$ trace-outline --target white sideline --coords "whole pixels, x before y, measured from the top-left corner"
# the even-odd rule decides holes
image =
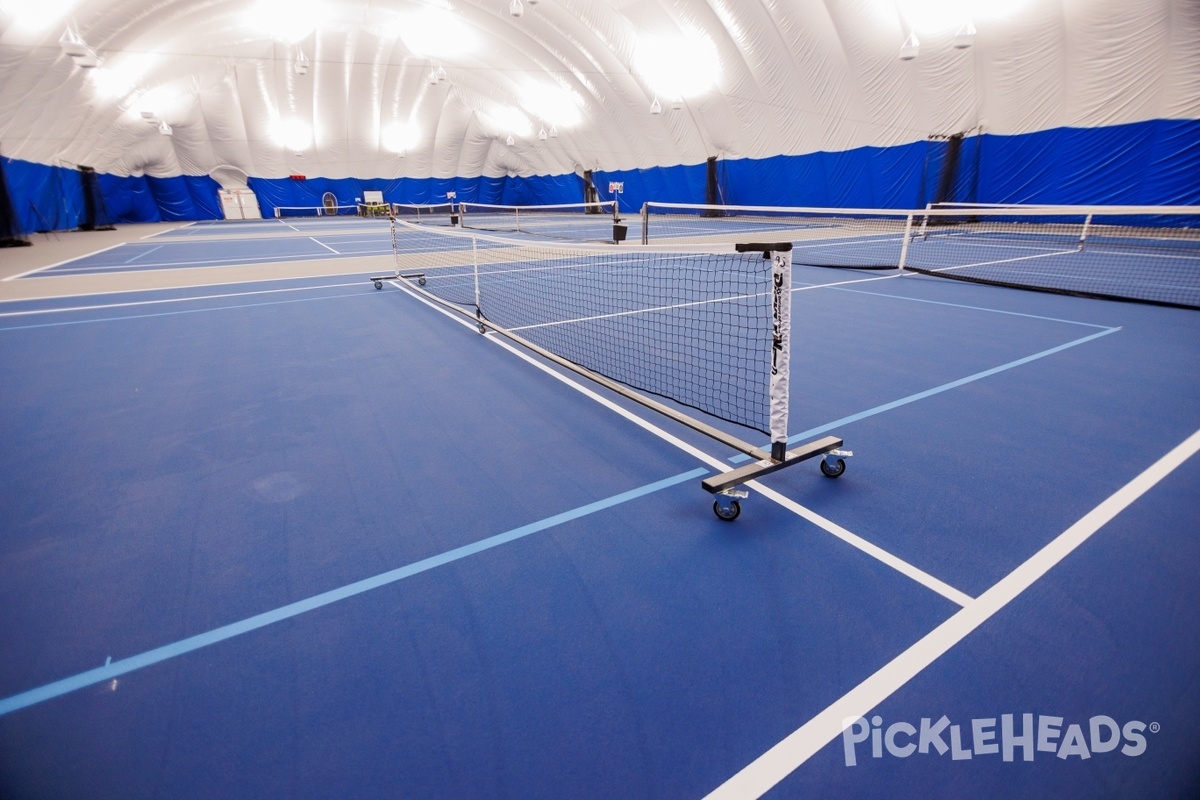
[[[1023,592],[1116,516],[1200,450],[1200,430],[1185,440],[1087,514],[993,586],[853,689],[734,775],[708,795],[705,800],[745,800],[762,796],[843,732],[848,722],[867,714]]]

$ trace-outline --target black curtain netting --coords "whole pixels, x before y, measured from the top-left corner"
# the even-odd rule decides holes
[[[4,170],[4,162],[0,158],[0,247],[24,246],[31,244],[23,235],[15,210]]]

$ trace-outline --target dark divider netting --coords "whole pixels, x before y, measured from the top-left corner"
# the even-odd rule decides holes
[[[22,233],[9,190],[5,173],[3,160],[0,158],[0,247],[27,246],[31,244]]]
[[[115,230],[112,218],[100,188],[97,174],[94,167],[79,165],[82,186],[84,205],[84,215],[79,225],[79,231],[102,231]]]

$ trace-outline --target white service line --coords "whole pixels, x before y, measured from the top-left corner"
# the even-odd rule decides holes
[[[59,300],[75,297],[97,297],[170,291],[180,291],[190,289],[245,285],[325,278],[342,278],[355,273],[343,271],[286,277],[255,277],[233,280],[223,280],[218,283],[204,282],[184,284],[166,287],[156,286],[141,288],[123,288],[99,291],[71,292],[47,296],[16,298],[0,298],[0,308],[6,303],[22,303]],[[54,276],[46,280],[66,281],[72,276]],[[264,290],[265,294],[274,291],[291,291],[290,290]],[[26,312],[9,312],[10,315],[19,315]],[[323,259],[306,259],[320,263]],[[99,273],[105,275],[130,273]],[[171,300],[161,300],[152,302],[168,302]],[[364,271],[356,274],[366,274]]]
[[[866,715],[1017,597],[1125,509],[1200,450],[1200,430],[1190,436],[986,591],[876,672],[741,770],[708,795],[706,800],[744,800],[761,797],[837,737],[855,720]]]
[[[309,236],[310,240],[323,247],[324,247],[331,252],[338,255],[342,255],[338,251],[320,241],[314,237]]]
[[[751,481],[746,485],[813,524],[929,589],[963,608],[973,601],[971,597],[892,554],[781,494],[755,481]]]
[[[139,237],[142,241],[166,234],[170,234],[182,229],[194,226],[196,222],[192,221],[176,227]]]
[[[22,273],[6,277],[2,279],[4,282],[10,281],[50,269],[79,260],[87,258],[121,247],[125,242],[122,242],[78,256],[76,256],[44,266],[35,268]]]
[[[96,310],[187,302],[292,292],[313,291],[363,285],[362,280],[347,283],[325,284],[314,286],[295,287],[204,295],[116,303],[35,309],[6,312],[0,312],[0,318]]]
[[[1026,256],[1018,256],[1010,258],[984,261],[967,264],[963,264],[937,268],[929,268],[928,272],[938,273],[983,266],[989,266],[1007,264],[1036,259],[1078,253],[1075,249],[1044,252]]]

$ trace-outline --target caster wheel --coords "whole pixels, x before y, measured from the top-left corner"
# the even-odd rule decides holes
[[[418,279],[418,283],[421,287],[422,286],[426,285],[426,278],[422,276]]]
[[[714,501],[713,508],[715,513],[718,518],[724,521],[734,521],[740,514],[740,503],[736,500],[731,500],[729,510],[722,509],[721,505],[718,501]]]
[[[831,467],[823,458],[820,464],[821,471],[826,477],[837,478],[845,472],[846,464],[844,459],[838,458],[836,462],[836,466]]]
[[[487,329],[485,325],[481,323],[477,325],[478,329],[481,334],[485,334],[487,333]]]

